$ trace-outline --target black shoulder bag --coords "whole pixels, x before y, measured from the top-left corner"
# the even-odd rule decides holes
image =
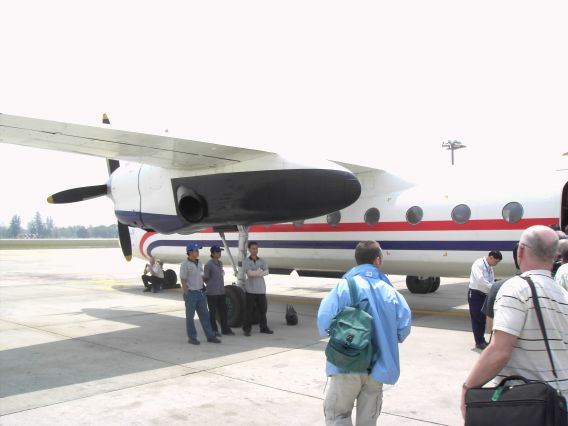
[[[530,277],[521,277],[528,283],[531,289],[534,306],[543,336],[549,358],[556,381],[557,389],[545,382],[527,379],[521,376],[509,376],[504,378],[498,386],[494,387],[471,388],[467,390],[465,398],[466,410],[466,426],[491,426],[495,425],[504,426],[510,425],[521,426],[564,426],[568,425],[565,397],[561,394],[557,375],[548,340],[536,289]],[[518,381],[523,383],[512,385],[507,382]]]

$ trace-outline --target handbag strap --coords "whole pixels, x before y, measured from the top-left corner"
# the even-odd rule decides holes
[[[359,300],[358,295],[357,286],[354,279],[352,277],[347,279],[348,283],[351,301],[351,305],[354,307],[358,307]]]
[[[539,301],[537,292],[534,284],[529,276],[523,277],[522,275],[521,278],[527,281],[532,292],[533,302],[539,323],[542,334],[544,338],[545,345],[552,368],[553,373],[555,378],[558,379],[549,344],[542,314]]]

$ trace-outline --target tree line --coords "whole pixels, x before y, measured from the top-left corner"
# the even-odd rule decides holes
[[[48,216],[44,221],[39,212],[36,212],[33,219],[27,223],[27,227],[23,227],[20,216],[16,214],[12,217],[9,226],[4,226],[0,225],[0,238],[28,238],[32,239],[59,238],[118,238],[118,232],[116,224],[106,226],[102,225],[85,227],[80,225],[63,227],[56,227],[51,217]]]

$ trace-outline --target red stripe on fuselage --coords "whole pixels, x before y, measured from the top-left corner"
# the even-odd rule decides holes
[[[148,259],[149,256],[146,255],[143,249],[144,244],[146,240],[152,236],[157,234],[157,232],[146,232],[142,237],[139,244],[139,250],[142,256]]]
[[[414,225],[404,222],[382,222],[371,226],[364,223],[341,223],[334,226],[322,223],[310,224],[304,224],[298,227],[292,224],[278,224],[267,226],[259,225],[251,226],[248,232],[260,233],[283,232],[362,232],[415,231],[450,231],[501,230],[523,230],[534,225],[548,225],[559,222],[559,218],[535,218],[533,219],[523,219],[515,223],[509,223],[501,219],[475,220],[471,220],[464,224],[458,224],[452,221],[424,221]],[[201,231],[203,233],[210,233],[214,232],[212,228],[208,228]]]

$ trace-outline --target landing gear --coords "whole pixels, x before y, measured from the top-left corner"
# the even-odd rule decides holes
[[[241,327],[244,320],[245,298],[245,294],[244,290],[236,285],[225,285],[225,296],[228,314],[227,316],[227,320],[229,327]]]
[[[239,254],[237,267],[226,240],[224,232],[220,230],[219,234],[223,242],[224,247],[233,267],[235,277],[237,278],[237,282],[230,285],[225,286],[225,290],[228,313],[228,325],[231,327],[238,327],[242,326],[244,320],[246,295],[244,289],[245,277],[245,273],[242,267],[242,262],[245,258],[247,254],[248,233],[249,227],[238,225],[239,234],[238,249]]]
[[[420,294],[424,294],[434,292],[439,288],[440,284],[440,277],[433,277],[411,276],[407,276],[406,281],[406,285],[408,289],[411,293]]]

